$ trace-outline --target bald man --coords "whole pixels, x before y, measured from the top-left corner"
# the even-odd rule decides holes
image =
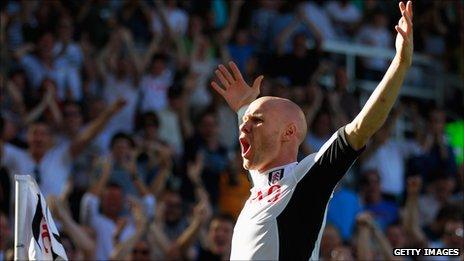
[[[341,128],[327,141],[317,153],[309,155],[297,163],[298,146],[302,143],[307,131],[305,117],[301,109],[294,103],[289,100],[276,97],[262,97],[257,99],[263,76],[257,77],[251,87],[247,85],[234,62],[229,63],[229,69],[222,65],[215,72],[221,84],[212,81],[212,86],[227,102],[232,109],[238,113],[240,128],[240,140],[244,168],[249,171],[253,184],[250,197],[245,204],[235,225],[232,242],[231,260],[319,260],[319,247],[325,222],[327,205],[336,185],[357,158],[371,137],[384,123],[397,97],[406,73],[411,64],[413,51],[412,26],[412,3],[398,4],[402,15],[395,29],[399,32],[396,37],[396,54],[385,75],[359,114],[352,122]]]

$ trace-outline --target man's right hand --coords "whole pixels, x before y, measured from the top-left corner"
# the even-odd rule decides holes
[[[221,64],[215,72],[216,75],[223,86],[219,86],[215,81],[211,82],[211,86],[225,99],[231,108],[236,112],[243,106],[249,104],[255,100],[258,96],[260,92],[260,86],[262,81],[264,77],[262,75],[256,78],[253,83],[253,85],[251,88],[244,80],[242,75],[234,62],[229,62],[230,70],[228,70],[225,66]]]

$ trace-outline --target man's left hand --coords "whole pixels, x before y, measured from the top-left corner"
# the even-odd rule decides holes
[[[398,33],[397,34],[395,43],[396,51],[396,56],[401,60],[399,61],[409,66],[410,66],[412,62],[413,48],[413,26],[412,22],[413,16],[412,6],[412,2],[408,1],[405,7],[403,2],[399,2],[399,8],[401,12],[402,16],[399,21],[395,28]]]

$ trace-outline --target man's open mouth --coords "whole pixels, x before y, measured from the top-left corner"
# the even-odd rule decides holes
[[[251,147],[250,142],[245,138],[243,137],[239,139],[242,150],[242,157],[246,158],[250,155],[251,151]]]

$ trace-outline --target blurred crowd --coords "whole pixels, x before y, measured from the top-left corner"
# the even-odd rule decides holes
[[[243,168],[238,138],[237,116],[210,87],[218,64],[234,61],[250,84],[259,75],[265,75],[260,94],[290,98],[303,108],[308,119],[309,131],[298,158],[319,150],[335,131],[355,117],[361,108],[360,92],[354,79],[349,79],[343,57],[323,51],[324,42],[333,41],[393,49],[395,36],[393,26],[399,18],[397,4],[391,1],[358,0],[320,1],[261,1],[89,0],[45,0],[39,1],[9,0],[1,2],[0,69],[1,136],[0,143],[0,260],[12,258],[14,213],[13,204],[13,175],[32,175],[48,200],[69,259],[163,260],[168,259],[213,260],[228,259],[235,220],[249,195],[250,184]],[[354,260],[393,259],[392,248],[450,247],[463,249],[463,171],[462,119],[464,110],[462,91],[457,89],[444,104],[413,98],[401,99],[385,126],[374,137],[361,157],[335,190],[327,215],[327,224],[321,242],[321,260]],[[414,12],[415,51],[433,58],[441,71],[463,76],[463,1],[417,1]],[[386,59],[365,58],[356,62],[358,78],[379,81],[390,62]],[[396,131],[399,122],[408,126],[403,134]],[[320,81],[327,76],[331,81]]]

